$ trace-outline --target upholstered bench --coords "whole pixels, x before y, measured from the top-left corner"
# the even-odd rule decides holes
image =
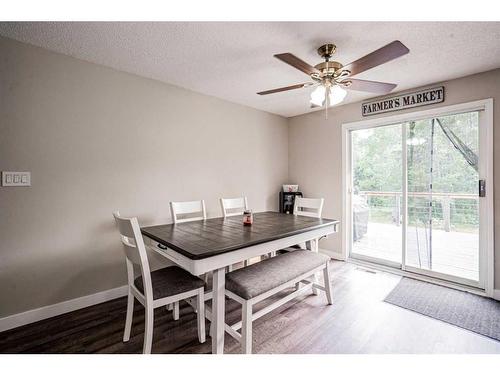
[[[242,344],[242,352],[250,354],[252,350],[252,322],[262,316],[289,301],[305,291],[315,288],[325,291],[328,303],[332,305],[332,293],[329,270],[329,257],[307,250],[298,250],[270,258],[255,264],[230,272],[226,274],[226,295],[242,304],[242,320],[230,326],[226,324],[225,330]],[[294,291],[259,311],[253,312],[253,305],[285,289],[294,286],[296,287]],[[324,274],[324,286],[318,285],[306,279],[322,270]],[[241,333],[237,332],[241,327]]]

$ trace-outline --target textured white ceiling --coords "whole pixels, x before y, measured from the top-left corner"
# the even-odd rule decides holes
[[[264,96],[254,94],[259,91],[309,81],[307,76],[272,57],[274,53],[291,52],[314,66],[322,60],[315,52],[321,44],[332,42],[338,46],[334,59],[346,64],[394,40],[401,40],[410,50],[410,54],[361,74],[357,78],[398,83],[397,91],[463,76],[500,67],[500,23],[476,23],[412,22],[408,23],[370,22],[260,22],[253,23],[195,22],[118,23],[25,22],[21,23],[2,22],[0,26],[0,34],[24,42],[95,63],[180,86],[188,89],[284,116],[289,117],[311,111],[308,104],[311,89],[304,89]],[[375,95],[350,91],[344,103],[366,99]]]

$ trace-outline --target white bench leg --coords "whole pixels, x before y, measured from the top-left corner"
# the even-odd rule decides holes
[[[175,302],[174,301],[173,307],[174,305],[173,310],[173,318],[174,320],[178,320],[179,318],[179,301]]]
[[[198,293],[197,300],[197,314],[198,334],[199,342],[204,343],[206,339],[205,330],[205,309],[204,292],[204,288],[200,288]]]
[[[244,260],[244,267],[245,267],[249,266],[250,262],[250,260],[248,259],[246,260]]]
[[[329,306],[333,304],[333,294],[331,282],[330,271],[330,266],[328,261],[324,270],[323,269],[324,279],[324,284],[325,292]]]
[[[145,332],[143,349],[143,353],[146,354],[150,354],[151,352],[153,334],[154,318],[154,311],[152,306],[150,305],[146,305],[145,308]]]
[[[127,304],[127,309],[125,326],[123,340],[125,342],[129,341],[130,337],[132,323],[133,319],[134,301],[134,296],[129,289]]]
[[[247,301],[242,304],[242,325],[241,332],[242,338],[241,336],[242,352],[244,354],[252,354],[252,303]]]
[[[169,304],[167,304],[166,307],[167,311],[172,311],[173,309],[173,304],[171,303]]]
[[[318,239],[314,239],[306,242],[306,248],[311,251],[318,253],[319,248],[318,247]],[[312,277],[311,281],[316,284],[320,283],[319,282],[317,273]],[[321,295],[320,294],[320,290],[314,287],[313,288],[313,294],[317,296]]]

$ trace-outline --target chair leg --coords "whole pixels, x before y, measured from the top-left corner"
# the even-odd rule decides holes
[[[241,332],[242,354],[252,354],[252,303],[247,301],[242,304],[242,325]]]
[[[147,304],[146,303],[145,310],[145,331],[143,351],[144,354],[150,354],[151,352],[153,334],[154,318],[154,311],[152,306]]]
[[[187,299],[188,304],[192,307],[194,312],[197,313],[197,310],[195,298],[191,298]]]
[[[204,280],[206,284],[208,284],[210,276],[210,273],[208,272],[203,275],[203,280]]]
[[[173,318],[174,320],[178,320],[179,318],[179,301],[175,301],[173,305]]]
[[[206,339],[205,328],[205,311],[204,292],[204,288],[200,288],[198,293],[197,300],[197,314],[198,334],[199,342],[204,343]]]
[[[123,340],[125,342],[129,341],[130,337],[131,330],[133,317],[134,304],[134,300],[135,300],[134,296],[129,290],[127,304],[127,309],[125,325]]]
[[[324,277],[324,284],[325,292],[329,306],[333,304],[333,292],[331,283],[330,272],[329,262],[327,262],[325,267],[323,271]]]

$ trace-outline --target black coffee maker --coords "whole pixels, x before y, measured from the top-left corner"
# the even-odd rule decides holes
[[[293,214],[294,205],[296,196],[297,197],[303,197],[303,194],[300,192],[288,192],[280,191],[279,196],[279,203],[280,213]]]

